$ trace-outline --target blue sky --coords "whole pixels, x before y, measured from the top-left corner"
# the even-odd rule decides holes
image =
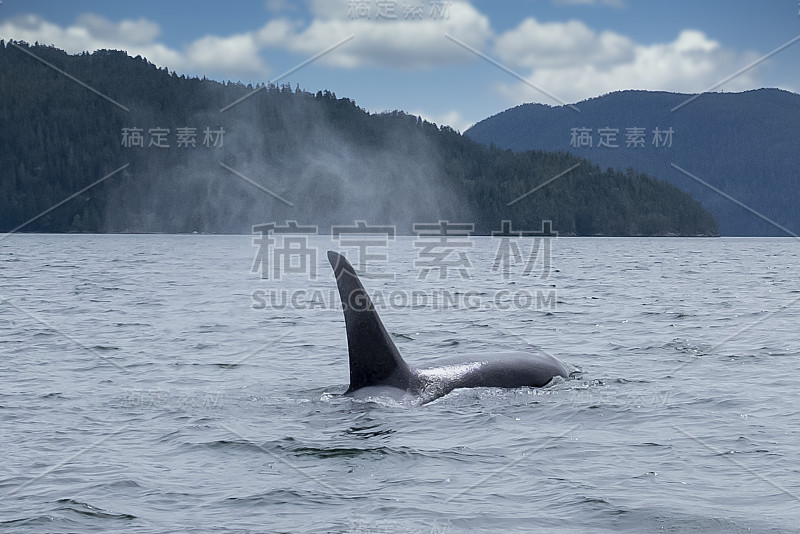
[[[352,39],[282,80],[311,91],[329,89],[371,111],[401,109],[462,130],[470,124],[524,102],[560,103],[577,101],[618,89],[640,89],[701,92],[800,35],[800,5],[797,0],[676,0],[662,2],[647,0],[395,0],[246,0],[227,3],[201,0],[114,2],[91,0],[3,0],[0,4],[0,38],[52,44],[73,53],[104,48],[122,49],[180,73],[249,82],[266,82],[352,35]],[[800,45],[799,41],[721,86],[718,90],[738,91],[761,87],[775,87],[800,92]],[[480,52],[530,82],[526,84],[454,41]]]

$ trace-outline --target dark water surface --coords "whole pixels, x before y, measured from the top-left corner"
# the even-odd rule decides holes
[[[472,296],[478,308],[432,306],[414,311],[397,300],[380,311],[406,360],[413,365],[470,352],[528,349],[552,352],[576,369],[573,377],[542,389],[462,389],[424,406],[384,399],[356,400],[339,396],[349,381],[344,323],[337,303],[254,309],[254,290],[316,291],[325,300],[335,286],[323,253],[330,245],[319,237],[318,279],[298,274],[263,281],[251,269],[256,250],[249,236],[64,236],[14,235],[0,242],[0,445],[0,532],[533,532],[798,532],[800,528],[800,324],[799,243],[789,239],[555,239],[550,277],[503,276],[490,270],[498,240],[475,238],[470,280],[433,274],[420,281],[412,238],[401,238],[388,249],[395,280],[364,280],[369,291],[397,297],[401,289]],[[527,309],[483,305],[499,290],[510,296],[523,289],[557,296]]]

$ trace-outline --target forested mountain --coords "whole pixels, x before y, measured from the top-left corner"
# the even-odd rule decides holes
[[[761,89],[740,93],[712,93],[700,95],[690,101],[691,95],[660,92],[632,91],[617,92],[577,103],[575,107],[526,104],[508,110],[477,123],[464,134],[482,143],[521,152],[526,150],[567,151],[601,166],[619,169],[632,168],[671,183],[689,193],[714,215],[722,235],[785,235],[800,232],[800,95],[777,89]],[[759,213],[761,218],[740,205],[737,201]]]
[[[602,169],[568,154],[531,151],[519,153],[481,145],[447,127],[439,127],[402,112],[371,114],[328,91],[307,92],[287,84],[255,87],[180,76],[115,50],[71,56],[55,48],[0,41],[0,230],[63,232],[250,232],[252,225],[289,220],[322,227],[364,220],[369,224],[396,224],[400,233],[410,233],[413,222],[473,222],[479,234],[501,229],[501,220],[511,220],[515,229],[535,230],[548,218],[560,234],[647,235],[714,235],[717,225],[709,213],[676,188],[633,171],[617,172]],[[571,171],[517,202],[512,201],[574,166]]]

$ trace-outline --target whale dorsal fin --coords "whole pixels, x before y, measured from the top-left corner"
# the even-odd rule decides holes
[[[411,372],[386,330],[369,296],[360,281],[355,270],[345,257],[333,251],[328,251],[328,258],[334,271],[343,308],[346,326],[349,353],[350,385],[348,392],[367,386],[385,385],[409,389]]]

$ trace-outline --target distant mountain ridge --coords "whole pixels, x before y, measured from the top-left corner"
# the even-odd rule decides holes
[[[465,135],[481,143],[515,151],[536,150],[568,152],[604,167],[623,170],[631,168],[670,183],[689,193],[714,215],[722,235],[758,236],[786,236],[787,232],[800,233],[800,95],[779,89],[761,89],[739,93],[709,93],[696,96],[669,92],[621,91],[576,103],[579,112],[569,107],[525,104],[507,110],[477,123],[466,131]],[[762,215],[755,215],[736,201]],[[660,142],[654,144],[657,129]]]
[[[315,226],[324,234],[331,225],[353,225],[360,220],[372,225],[396,225],[398,233],[412,234],[413,224],[446,221],[474,224],[474,233],[488,235],[508,219],[515,230],[536,231],[546,219],[560,235],[716,235],[718,226],[708,211],[675,187],[639,173],[608,172],[568,154],[533,151],[519,153],[484,146],[444,126],[440,127],[400,111],[372,114],[327,90],[311,93],[285,83],[254,86],[181,76],[118,50],[70,55],[54,47],[0,42],[0,231],[77,232],[250,233],[254,225],[295,221],[307,228]],[[568,169],[574,170],[538,191],[539,186]]]

